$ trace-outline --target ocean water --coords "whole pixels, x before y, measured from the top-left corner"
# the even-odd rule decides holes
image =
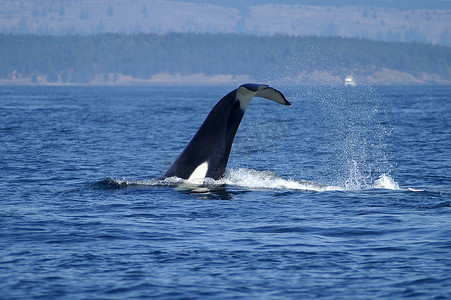
[[[323,299],[451,299],[451,86],[407,87],[309,87],[277,86],[293,105],[289,107],[255,97],[246,113],[236,136],[225,177],[219,181],[185,182],[175,178],[159,179],[187,144],[216,102],[234,87],[1,87],[0,92],[0,299],[7,299]]]

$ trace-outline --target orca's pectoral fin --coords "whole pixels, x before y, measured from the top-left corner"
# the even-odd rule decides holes
[[[285,97],[282,93],[277,90],[266,85],[261,85],[258,89],[257,93],[254,96],[259,97],[271,100],[284,105],[290,105],[292,104],[288,101],[287,101]]]

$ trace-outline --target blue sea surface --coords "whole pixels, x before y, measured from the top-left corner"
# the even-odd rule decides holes
[[[293,105],[288,107],[258,97],[252,100],[235,138],[226,173],[223,179],[193,182],[160,178],[193,136],[215,103],[235,87],[83,87],[1,86],[0,92],[0,299],[317,299],[451,299],[451,86],[357,87],[318,87],[276,86]]]

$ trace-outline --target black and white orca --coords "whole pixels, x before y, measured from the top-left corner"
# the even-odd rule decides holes
[[[249,83],[242,85],[225,96],[216,104],[190,142],[187,146],[164,175],[164,177],[177,177],[190,180],[196,179],[211,178],[216,180],[223,177],[235,135],[246,110],[254,96],[268,99],[284,105],[292,105],[286,99],[283,94],[275,89],[263,84],[257,84]]]

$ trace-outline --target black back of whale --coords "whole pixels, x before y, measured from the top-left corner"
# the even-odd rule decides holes
[[[164,175],[164,177],[170,177],[174,176],[185,179],[188,179],[198,166],[206,162],[208,163],[208,168],[205,177],[216,179],[221,178],[224,174],[234,138],[247,107],[242,108],[242,102],[237,97],[238,89],[235,89],[221,99],[213,108],[195,135],[187,146]],[[271,90],[270,93],[276,93],[281,100],[275,100],[265,94],[261,96],[278,102],[289,106],[290,104],[281,93],[265,85],[251,84],[240,85],[250,91],[256,92],[261,86]]]

